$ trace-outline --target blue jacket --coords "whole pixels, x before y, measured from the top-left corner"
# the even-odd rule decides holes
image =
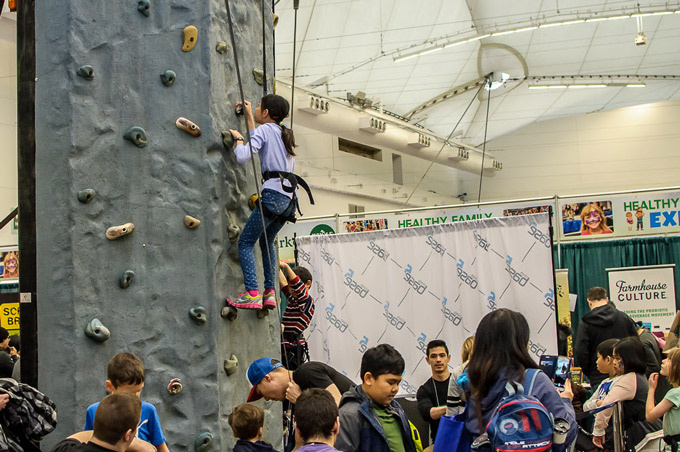
[[[391,452],[381,424],[373,412],[373,402],[358,385],[343,394],[339,407],[340,429],[335,446],[340,452]],[[398,417],[402,432],[402,436],[404,443],[405,452],[416,452],[415,445],[412,439],[409,422],[402,408],[396,401],[392,400],[390,404],[385,409]]]

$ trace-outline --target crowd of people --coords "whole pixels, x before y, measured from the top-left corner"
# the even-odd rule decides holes
[[[477,450],[492,451],[489,427],[503,401],[516,392],[536,401],[550,413],[553,422],[564,427],[561,440],[551,444],[552,450],[563,451],[574,442],[577,451],[613,450],[612,404],[620,402],[623,408],[622,426],[628,451],[649,432],[662,429],[669,443],[680,433],[680,349],[672,348],[661,363],[640,338],[645,331],[609,302],[603,288],[593,288],[587,293],[591,310],[582,320],[574,343],[576,364],[581,366],[593,389],[590,398],[582,386],[568,380],[560,388],[542,371],[529,350],[530,327],[522,313],[506,309],[496,309],[482,318],[474,335],[464,341],[459,364],[452,367],[448,346],[444,341],[434,340],[427,345],[426,358],[433,374],[417,391],[418,411],[428,426],[433,448],[437,441],[441,418],[455,415],[464,425],[465,431],[478,441]],[[406,364],[401,354],[390,344],[381,344],[365,351],[360,364],[361,381],[357,384],[328,364],[305,361],[290,369],[276,358],[266,357],[255,360],[248,368],[247,375],[252,387],[245,403],[233,409],[228,420],[236,440],[234,452],[273,451],[273,446],[263,441],[264,411],[252,403],[262,398],[284,403],[292,416],[285,448],[307,452],[414,452],[422,450],[421,437],[396,398]],[[111,395],[87,409],[85,429],[56,445],[53,452],[120,450],[161,451],[168,450],[157,412],[153,405],[138,400],[145,380],[144,366],[138,357],[121,352],[110,361],[105,385]],[[593,417],[581,415],[577,422],[577,413],[593,411]],[[126,422],[110,422],[119,415]],[[297,274],[295,284],[304,286]]]

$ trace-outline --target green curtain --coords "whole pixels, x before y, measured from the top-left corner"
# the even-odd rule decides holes
[[[673,264],[680,262],[680,237],[652,237],[648,238],[621,239],[617,240],[595,240],[583,242],[561,243],[559,260],[555,252],[555,268],[569,269],[569,291],[578,296],[575,310],[572,314],[572,327],[575,332],[581,319],[589,310],[586,295],[587,290],[591,287],[595,286],[608,287],[606,268],[628,267],[650,265]],[[675,268],[676,310],[678,305],[677,299],[680,277],[680,269]]]

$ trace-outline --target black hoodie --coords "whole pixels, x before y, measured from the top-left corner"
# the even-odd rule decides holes
[[[637,328],[633,320],[626,314],[618,310],[609,303],[595,309],[583,316],[579,325],[574,346],[575,365],[582,368],[583,373],[589,378],[592,387],[596,387],[606,376],[598,371],[596,366],[597,354],[597,348],[600,343],[608,339],[621,339],[631,336],[637,337]]]

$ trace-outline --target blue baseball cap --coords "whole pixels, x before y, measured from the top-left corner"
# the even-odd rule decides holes
[[[251,402],[259,399],[263,396],[257,392],[257,386],[265,376],[275,369],[284,366],[277,360],[270,357],[263,357],[253,362],[249,367],[247,371],[247,376],[249,381],[253,387],[252,388],[247,399],[247,402]]]

